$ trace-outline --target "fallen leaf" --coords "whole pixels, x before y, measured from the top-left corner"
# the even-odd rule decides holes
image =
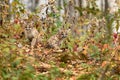
[[[73,76],[69,79],[72,80],[76,80],[75,76]]]
[[[107,61],[103,61],[101,67],[105,67],[108,62]]]

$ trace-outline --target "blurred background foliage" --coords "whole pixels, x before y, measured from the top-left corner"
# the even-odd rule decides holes
[[[110,0],[112,1],[106,0],[0,0],[0,64],[0,79],[3,80],[67,80],[65,79],[72,80],[119,80],[120,78],[120,40],[119,28],[120,10],[120,0]],[[22,23],[26,20],[28,21],[32,21],[35,23],[34,27],[36,27],[39,32],[44,35],[44,39],[43,44],[46,44],[46,41],[53,35],[57,33],[60,28],[64,26],[65,29],[71,28],[71,31],[60,47],[65,50],[57,54],[45,48],[40,46],[35,49],[31,49],[28,44],[24,36],[23,31],[24,24]],[[43,63],[48,64],[43,66]]]

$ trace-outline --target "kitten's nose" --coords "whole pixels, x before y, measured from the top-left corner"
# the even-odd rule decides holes
[[[26,27],[26,30],[31,30],[31,28],[30,27]]]
[[[67,35],[65,34],[64,34],[62,35],[64,39]]]
[[[26,30],[29,30],[29,28],[26,28]]]

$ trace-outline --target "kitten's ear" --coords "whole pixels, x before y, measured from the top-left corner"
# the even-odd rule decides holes
[[[21,20],[20,24],[22,28],[25,28],[27,26],[27,22],[25,20]]]
[[[33,26],[35,25],[33,21],[31,21],[30,25]]]
[[[32,22],[31,20],[31,24],[34,24],[33,20]]]
[[[65,30],[65,26],[64,25],[59,29],[64,30]]]

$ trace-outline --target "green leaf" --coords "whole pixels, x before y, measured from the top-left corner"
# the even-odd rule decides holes
[[[11,46],[12,50],[15,50],[17,48],[16,45],[11,45],[10,48]]]
[[[6,44],[0,44],[0,47],[3,48],[9,46]]]
[[[119,21],[117,20],[116,30],[118,33],[119,25],[120,27],[119,22]]]
[[[49,80],[46,75],[38,74],[40,75],[37,75],[38,80]]]
[[[20,29],[20,25],[19,24],[15,24],[14,27],[16,30]]]
[[[83,9],[79,7],[75,7],[76,10],[78,10],[80,15],[82,16],[83,15],[82,10],[83,12]]]
[[[18,77],[14,77],[16,76],[12,77],[12,80],[18,80]]]
[[[21,59],[20,57],[16,59],[12,64],[13,67],[15,67],[21,63],[22,57]]]
[[[62,23],[59,19],[56,23],[57,27],[59,27],[63,24]]]
[[[10,50],[7,46],[7,48],[5,48],[4,47],[3,52],[8,53],[10,52]]]
[[[3,35],[1,36],[6,38],[10,35],[8,34],[2,34]]]
[[[16,42],[16,39],[10,39],[8,40],[12,43]]]

